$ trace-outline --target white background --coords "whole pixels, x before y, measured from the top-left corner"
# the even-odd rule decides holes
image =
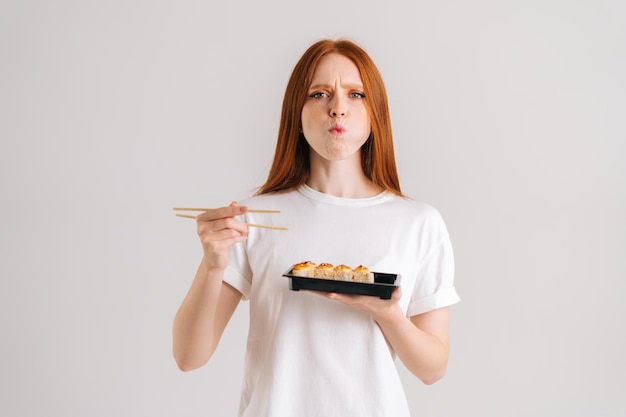
[[[211,363],[192,373],[178,372],[171,355],[171,325],[176,310],[188,288],[201,255],[193,221],[174,217],[171,207],[223,205],[249,195],[263,182],[273,154],[283,92],[294,63],[309,45],[320,38],[347,36],[364,46],[377,63],[387,84],[403,191],[438,208],[449,226],[457,258],[457,288],[463,301],[452,308],[452,348],[448,375],[434,386],[424,386],[399,365],[414,416],[625,416],[625,388],[626,190],[626,4],[620,1],[484,1],[246,1],[3,1],[0,14],[0,338],[0,416],[233,416],[237,410],[249,306],[245,302],[235,314]]]

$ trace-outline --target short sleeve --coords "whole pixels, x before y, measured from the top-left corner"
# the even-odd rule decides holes
[[[417,275],[415,285],[407,311],[407,316],[409,317],[417,315],[440,308],[452,305],[460,301],[459,297],[454,286],[454,276],[455,272],[454,257],[452,246],[447,232],[440,243],[431,250],[422,263]]]
[[[247,256],[245,242],[232,245],[229,250],[230,262],[225,272],[223,281],[230,285],[240,292],[242,295],[243,300],[248,300],[251,288],[252,277],[252,273]]]

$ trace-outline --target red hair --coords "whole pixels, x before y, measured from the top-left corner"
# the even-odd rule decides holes
[[[308,48],[297,63],[292,73],[285,92],[274,158],[265,184],[261,186],[257,194],[264,194],[291,189],[305,183],[310,174],[309,146],[304,137],[299,131],[301,114],[314,73],[321,58],[330,53],[337,53],[350,59],[357,66],[363,83],[366,105],[371,125],[371,135],[361,148],[361,163],[365,176],[379,186],[398,195],[402,195],[395,161],[391,124],[386,91],[381,75],[371,58],[361,47],[347,39],[331,40],[325,39],[315,43]]]

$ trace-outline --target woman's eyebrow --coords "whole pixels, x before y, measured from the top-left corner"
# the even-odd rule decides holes
[[[309,90],[323,89],[327,89],[331,90],[334,89],[334,85],[328,84],[314,84],[309,87]],[[359,84],[350,83],[348,84],[341,84],[341,87],[345,89],[354,90],[361,90],[363,89],[363,85]]]

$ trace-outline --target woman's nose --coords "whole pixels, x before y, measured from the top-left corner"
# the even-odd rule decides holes
[[[331,117],[342,117],[346,115],[346,109],[345,102],[339,97],[337,95],[331,103],[330,112]]]

